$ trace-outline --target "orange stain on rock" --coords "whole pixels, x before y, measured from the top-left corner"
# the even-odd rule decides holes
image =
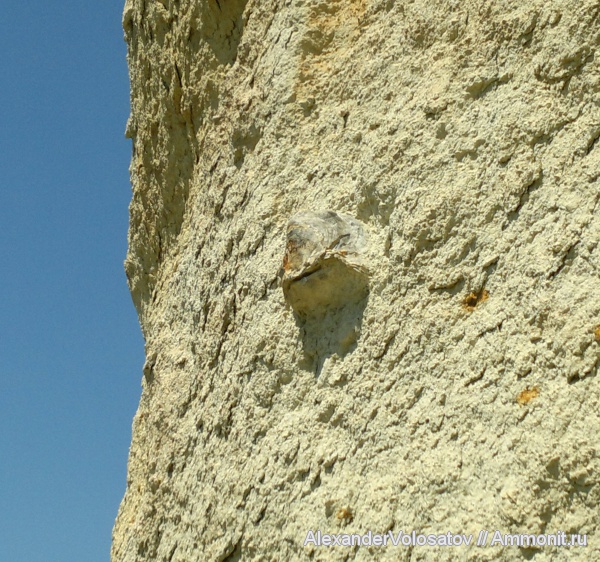
[[[302,52],[295,92],[297,99],[301,101],[305,97],[319,90],[319,84],[323,84],[340,71],[343,61],[351,56],[351,47],[355,43],[361,32],[362,21],[367,7],[367,0],[330,0],[326,2],[316,3],[309,8],[308,21],[308,30],[300,40]]]
[[[489,293],[486,289],[482,289],[479,293],[472,292],[467,295],[463,301],[463,308],[471,312],[481,303],[485,301],[489,298]]]
[[[540,392],[539,393],[539,388],[534,386],[535,387],[528,387],[519,393],[517,397],[517,403],[522,406],[526,405],[532,400],[538,397]]]

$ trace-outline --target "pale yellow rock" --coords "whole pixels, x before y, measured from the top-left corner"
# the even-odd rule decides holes
[[[159,0],[127,0],[123,19],[131,78],[131,113],[126,134],[133,140],[131,222],[126,272],[147,345],[140,405],[134,421],[126,491],[114,529],[111,562],[315,561],[600,560],[600,391],[598,385],[600,305],[600,8],[596,0],[439,0]],[[504,533],[587,533],[587,548],[450,547],[303,547],[308,530],[331,534],[399,532],[477,534],[482,529]],[[365,231],[363,250],[348,252],[327,236],[296,263],[301,273],[282,273],[290,219],[303,212],[322,213],[329,210]],[[305,293],[289,298],[290,287],[320,270],[323,277],[304,282]]]

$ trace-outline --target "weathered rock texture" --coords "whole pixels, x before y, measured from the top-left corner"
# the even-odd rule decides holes
[[[599,386],[600,262],[600,2],[592,0],[126,0],[124,27],[129,49],[132,112],[126,133],[133,139],[131,225],[126,270],[147,346],[141,402],[134,422],[127,488],[115,526],[112,561],[455,560],[600,560],[600,390]],[[329,212],[358,221],[366,242],[364,290],[329,306],[335,291],[315,297],[310,311],[293,309],[283,290],[288,221],[300,212]],[[308,529],[332,533],[401,531],[470,533],[498,529],[505,533],[588,533],[588,548],[362,548],[302,546]],[[338,254],[327,283],[361,272]]]

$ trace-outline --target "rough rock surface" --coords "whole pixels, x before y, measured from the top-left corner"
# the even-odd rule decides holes
[[[127,0],[123,22],[129,49],[132,111],[126,134],[133,139],[131,225],[126,270],[147,346],[141,401],[134,422],[127,488],[114,529],[112,562],[156,561],[407,560],[600,560],[600,392],[598,376],[600,353],[600,2],[590,0]],[[288,221],[299,212],[327,212],[353,218],[365,227],[369,263],[366,296],[330,308],[328,297],[315,300],[325,320],[295,311],[281,288]],[[510,533],[587,533],[588,548],[303,546],[308,529],[325,533],[408,532],[477,534],[480,529]],[[356,271],[338,260],[330,280]]]

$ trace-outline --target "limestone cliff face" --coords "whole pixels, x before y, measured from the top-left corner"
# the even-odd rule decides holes
[[[126,133],[133,139],[131,225],[126,270],[147,345],[141,401],[134,423],[127,487],[114,530],[112,561],[451,560],[600,560],[600,389],[597,382],[600,351],[600,4],[593,0],[127,0],[123,22],[129,49],[132,111]],[[378,532],[467,533],[498,529],[503,533],[588,533],[588,548],[327,548],[304,544],[308,529],[332,534]]]

